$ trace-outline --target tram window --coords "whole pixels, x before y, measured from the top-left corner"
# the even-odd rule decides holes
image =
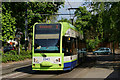
[[[65,53],[66,47],[66,40],[64,36],[62,40],[63,41],[62,44],[62,52]]]
[[[72,52],[74,55],[75,43],[74,38],[72,41],[72,46],[71,50],[72,48]]]
[[[62,51],[66,57],[67,56],[78,54],[77,53],[77,45],[78,47],[77,42],[74,38],[69,39],[71,40],[69,41],[68,42],[68,37],[63,37],[62,47]]]

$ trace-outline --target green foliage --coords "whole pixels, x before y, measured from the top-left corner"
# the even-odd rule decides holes
[[[87,48],[91,48],[91,49],[95,48],[99,41],[96,39],[95,40],[96,35],[92,32],[96,32],[94,26],[95,26],[94,22],[95,22],[93,18],[97,18],[91,14],[86,8],[87,7],[78,7],[80,8],[75,11],[75,15],[77,18],[75,24],[75,25],[78,29],[79,31],[84,33],[84,39],[85,37],[84,41],[85,40],[87,44]],[[96,41],[98,42],[95,42]]]
[[[120,26],[119,28],[120,18],[120,9],[119,5],[120,7],[120,2],[114,2],[116,3],[111,3],[111,8],[107,11],[105,12],[108,13],[103,15],[106,17],[104,22],[107,21],[107,25],[105,24],[103,24],[104,28],[108,30],[106,30],[105,31],[104,30],[105,40],[112,41],[116,41],[114,42],[120,41],[120,35],[119,37],[120,31]]]
[[[120,7],[120,2],[113,2],[115,3],[111,2],[103,2],[105,3],[101,2],[97,2],[95,3],[91,3],[91,6],[93,6],[92,8],[94,13],[95,11],[98,17],[97,24],[98,28],[96,30],[99,35],[99,37],[100,35],[102,39],[103,37],[103,41],[109,42],[107,41],[111,42],[111,41],[113,42],[114,41],[118,42],[116,41],[120,41],[120,35],[119,37],[120,31],[119,23],[120,21],[120,9],[119,5]]]
[[[72,24],[71,21],[72,20],[65,19],[67,18],[63,19],[65,18],[60,18],[62,19],[57,22],[67,22]]]
[[[4,53],[6,54],[17,55],[17,51],[15,50],[11,50],[11,51]]]
[[[98,38],[97,36],[95,39],[90,39],[86,40],[88,50],[89,49],[95,49],[100,42],[101,42]]]
[[[44,22],[46,22],[46,17],[48,21],[49,20],[53,18],[50,18],[55,16],[50,15],[39,15],[42,14],[53,14],[57,12],[60,7],[61,4],[62,6],[63,2],[55,2],[54,4],[51,2],[43,2],[45,3],[41,2],[37,3],[38,2],[31,2],[33,3],[29,2],[28,4],[29,8],[28,6],[28,13],[27,11],[28,17],[27,16],[28,20],[28,30],[29,34],[32,34],[32,30],[34,23],[39,22],[39,23]]]
[[[13,15],[16,19],[16,26],[17,28],[21,28],[21,32],[22,30],[24,33],[25,27],[25,18],[26,16],[25,15],[27,10],[27,14],[28,28],[28,32],[32,33],[32,27],[34,23],[39,22],[44,22],[46,21],[46,17],[47,17],[48,21],[51,16],[52,15],[39,15],[42,14],[53,14],[57,12],[60,7],[61,4],[62,6],[63,2],[55,2],[54,4],[51,2],[26,2],[28,3],[24,2],[19,2],[21,3],[15,2],[13,3],[11,2],[7,3],[4,3],[2,4],[6,6],[4,7],[10,11],[12,11],[12,17]],[[3,10],[3,14],[4,12],[5,11],[7,10]],[[15,8],[12,7],[14,6]]]
[[[27,24],[28,29],[28,33],[31,37],[32,36],[33,28],[34,23],[39,22],[39,23],[44,22],[46,22],[46,17],[48,20],[53,19],[51,18],[55,16],[49,15],[39,15],[42,14],[53,14],[57,12],[61,6],[62,5],[63,7],[63,2],[55,2],[54,4],[51,2],[26,2],[28,3],[24,2],[13,2],[15,3],[11,2],[3,2],[2,5],[3,11],[2,9],[3,17],[2,21],[3,27],[2,31],[3,30],[4,30],[3,33],[3,40],[5,39],[10,40],[8,39],[12,39],[14,38],[15,28],[20,28],[21,30],[21,32],[23,32],[22,38],[21,39],[24,39],[25,35],[25,21],[26,15],[25,15],[27,11],[27,18],[28,26]],[[24,44],[24,40],[22,40],[22,42],[20,43]]]
[[[77,17],[75,24],[79,31],[81,31],[82,29],[83,32],[86,31],[86,28],[88,24],[91,17],[91,13],[88,11],[87,11],[86,7],[81,7],[80,5],[79,10],[78,8],[75,12],[75,16]]]
[[[21,50],[21,54],[19,55],[18,56],[17,51],[15,51],[11,50],[10,52],[2,53],[2,62],[5,63],[11,61],[19,61],[29,58],[30,60],[32,56],[31,51],[27,51]]]
[[[27,50],[28,51],[22,50],[20,52],[21,55],[31,55],[31,51]]]
[[[87,44],[87,47],[93,49],[98,45],[98,43],[106,41],[104,42],[111,42],[112,40],[112,42],[116,41],[114,42],[120,41],[120,29],[119,25],[120,21],[120,2],[114,2],[116,3],[109,2],[105,3],[107,2],[92,2],[90,3],[85,3],[90,6],[86,6],[91,8],[90,12],[89,10],[88,12],[85,7],[79,7],[78,11],[77,9],[75,13],[75,14],[77,18],[76,23],[75,25],[79,28],[78,29],[83,31],[84,32],[84,36]]]
[[[11,15],[12,12],[6,9],[4,5],[2,5],[2,6],[5,11],[6,12],[2,13],[2,41],[3,41],[7,40],[5,41],[9,40],[14,39],[15,35],[16,26],[15,28],[16,21],[15,23],[15,20],[17,20],[13,17]]]

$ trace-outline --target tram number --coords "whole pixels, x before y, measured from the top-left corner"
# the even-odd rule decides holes
[[[44,57],[43,60],[45,61],[49,61],[51,59],[49,58]]]

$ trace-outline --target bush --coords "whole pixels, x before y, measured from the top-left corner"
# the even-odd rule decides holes
[[[6,54],[17,55],[17,51],[15,50],[11,50],[11,51],[4,53]]]
[[[32,54],[31,51],[27,50],[28,51],[22,50],[20,52],[21,55],[25,55]]]
[[[11,51],[4,53],[2,53],[2,62],[5,63],[11,61],[20,61],[25,59],[28,58],[30,59],[32,57],[31,52],[32,51],[27,51],[21,50],[20,56],[18,53],[17,55],[17,51],[11,50]]]

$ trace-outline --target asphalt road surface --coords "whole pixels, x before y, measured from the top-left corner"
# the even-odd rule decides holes
[[[70,71],[32,71],[31,66],[32,65],[23,67],[16,69],[13,73],[7,74],[2,76],[3,80],[8,80],[12,78],[15,79],[15,80],[20,78],[25,79],[32,79],[30,80],[37,79],[46,79],[44,80],[49,79],[62,79],[60,78],[65,79],[90,79],[88,78],[93,79],[103,79],[101,80],[108,79],[120,79],[120,55],[112,56],[114,55],[97,55],[96,57],[93,55],[88,55],[88,57],[84,63],[82,63],[72,70]]]

